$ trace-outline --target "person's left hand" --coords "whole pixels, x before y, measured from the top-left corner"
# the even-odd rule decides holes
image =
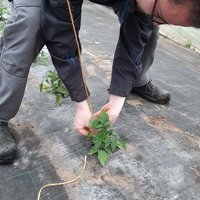
[[[88,135],[89,127],[89,122],[92,116],[92,113],[90,111],[89,106],[87,102],[87,100],[85,100],[85,101],[77,103],[76,114],[74,120],[74,128],[82,134],[86,136]]]

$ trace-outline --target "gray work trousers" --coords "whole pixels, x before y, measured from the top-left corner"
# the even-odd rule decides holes
[[[25,0],[14,0],[13,5],[13,14],[8,24],[4,29],[3,36],[0,40],[0,121],[8,121],[15,116],[19,109],[24,93],[27,81],[29,70],[32,63],[35,59],[45,43],[40,29],[41,23],[40,15],[41,9],[41,0],[33,0],[29,1]],[[157,43],[158,31],[156,27],[149,41],[144,50],[143,57],[142,55],[143,71],[141,77],[136,85],[139,86],[146,84],[149,80],[149,79],[146,73],[153,61],[155,49]]]
[[[157,46],[157,42],[159,35],[159,31],[158,26],[155,26],[152,33],[149,41],[145,46],[144,51],[142,55],[141,60],[143,68],[142,74],[141,75],[139,79],[135,82],[134,87],[140,87],[146,84],[150,81],[150,79],[147,73],[151,65],[153,64],[155,52]]]
[[[81,71],[80,69],[76,42],[74,42],[74,33],[72,29],[70,18],[67,12],[67,5],[65,0],[13,0],[13,14],[8,24],[4,30],[3,36],[0,40],[0,54],[1,52],[0,61],[0,121],[7,121],[15,116],[19,109],[24,93],[27,81],[29,70],[32,63],[35,59],[43,46],[46,45],[48,49],[55,67],[61,79],[69,91],[71,99],[78,102],[86,99],[84,85],[82,84]],[[80,25],[82,0],[70,0],[76,28],[77,34],[79,33]]]
[[[0,40],[0,121],[7,121],[16,115],[22,101],[23,96],[27,81],[27,77],[29,72],[30,66],[37,56],[44,44],[44,43],[41,37],[40,28],[40,24],[41,0],[14,0],[12,4],[13,8],[12,16],[8,23],[4,28],[3,35]]]

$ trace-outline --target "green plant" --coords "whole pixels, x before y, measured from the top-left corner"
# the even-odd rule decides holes
[[[108,154],[112,154],[117,148],[121,149],[126,150],[126,146],[124,141],[120,139],[119,135],[112,129],[111,130],[109,118],[106,112],[102,110],[98,118],[96,119],[92,118],[89,123],[90,130],[91,130],[88,134],[88,139],[92,141],[93,145],[91,149],[88,154],[91,155],[97,153],[98,155],[98,159],[102,166],[104,166],[105,165],[108,158]]]
[[[48,64],[48,54],[43,50],[41,50],[39,54],[35,60],[34,62],[38,64],[45,65],[47,66]]]
[[[191,48],[192,44],[191,41],[188,41],[183,45],[187,48]]]
[[[10,16],[10,13],[7,8],[2,7],[2,3],[1,2],[0,13],[0,33],[2,31],[7,22],[8,16]]]
[[[59,105],[60,105],[61,98],[65,98],[69,96],[68,90],[67,90],[62,81],[58,76],[58,75],[56,71],[49,70],[47,75],[43,78],[45,79],[41,81],[40,86],[40,92],[42,92],[44,88],[48,93],[55,94],[56,96],[56,104]]]

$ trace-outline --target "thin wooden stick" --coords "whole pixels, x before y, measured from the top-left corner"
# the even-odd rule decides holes
[[[73,29],[76,42],[77,46],[79,59],[81,71],[84,84],[86,94],[87,98],[87,103],[88,101],[89,108],[92,114],[93,114],[92,106],[91,104],[90,97],[88,93],[87,85],[84,72],[82,62],[81,53],[80,46],[76,30],[74,21],[72,12],[70,2],[70,0],[66,0],[68,6],[70,17],[72,24]]]

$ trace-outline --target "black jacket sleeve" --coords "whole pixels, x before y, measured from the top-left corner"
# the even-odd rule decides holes
[[[119,17],[120,19],[123,14],[123,19],[121,24],[119,38],[114,57],[112,74],[110,87],[108,93],[113,94],[120,96],[127,97],[130,93],[135,81],[139,78],[143,70],[142,65],[140,60],[143,53],[144,47],[149,40],[154,26],[151,20],[147,15],[136,10],[136,5],[133,1],[129,1],[127,7],[126,13],[122,13]],[[116,5],[114,9],[116,13],[118,9]]]
[[[64,0],[45,0],[43,6],[43,10],[41,18],[42,21],[41,24],[43,36],[46,42],[46,45],[48,49],[52,59],[52,61],[57,71],[59,76],[68,90],[70,96],[73,101],[80,102],[87,99],[86,89],[84,84],[82,75],[81,71],[79,55],[78,54],[77,45],[75,40],[74,31],[73,32],[71,21],[68,10],[68,6]],[[70,0],[72,10],[73,14],[76,31],[78,37],[81,24],[81,14],[82,0]],[[81,45],[79,40],[79,44],[81,48]]]

